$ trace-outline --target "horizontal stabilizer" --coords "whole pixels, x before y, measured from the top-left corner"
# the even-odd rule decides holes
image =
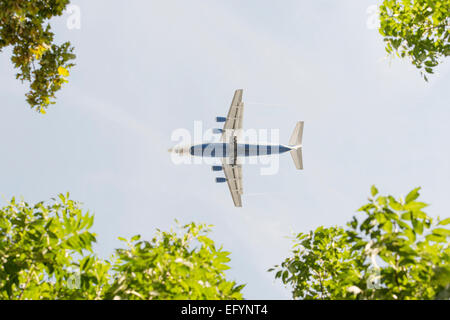
[[[303,134],[304,122],[303,121],[299,121],[296,125],[296,126],[293,132],[289,141],[289,145],[292,146],[301,146],[302,144],[302,138]]]
[[[303,168],[302,150],[302,149],[300,146],[299,148],[291,150],[290,152],[293,159],[295,165],[298,170],[302,170]]]

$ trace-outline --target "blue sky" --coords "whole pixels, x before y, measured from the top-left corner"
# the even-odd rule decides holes
[[[378,32],[367,27],[367,8],[378,1],[198,1],[123,1],[71,1],[81,8],[81,30],[66,28],[67,15],[55,19],[53,25],[57,42],[71,41],[76,49],[77,59],[68,84],[58,94],[57,104],[44,116],[31,111],[25,102],[26,85],[15,80],[9,48],[0,54],[0,133],[3,141],[0,156],[0,201],[2,205],[13,196],[22,196],[29,202],[44,200],[67,191],[95,215],[94,231],[98,233],[97,251],[106,258],[120,243],[116,237],[138,234],[150,239],[156,228],[164,229],[174,225],[174,220],[203,222],[215,225],[212,238],[233,254],[228,277],[246,285],[244,296],[250,299],[282,299],[290,297],[290,292],[265,271],[289,254],[291,232],[305,232],[322,225],[343,225],[367,199],[371,185],[376,184],[381,192],[400,196],[417,186],[423,186],[422,199],[431,205],[428,212],[434,216],[447,214],[445,203],[448,198],[450,175],[448,139],[450,135],[449,87],[450,75],[448,62],[441,65],[429,83],[424,82],[417,71],[408,62],[387,58]],[[214,176],[208,166],[174,166],[167,151],[174,143],[170,138],[173,130],[180,128],[193,129],[194,120],[204,120],[204,127],[214,127],[215,116],[225,116],[236,88],[243,88],[245,105],[244,124],[246,128],[280,129],[281,143],[286,143],[297,120],[304,120],[304,171],[296,171],[289,154],[281,157],[278,175],[262,176],[257,166],[244,166],[244,208],[235,209],[226,186],[214,183]]]

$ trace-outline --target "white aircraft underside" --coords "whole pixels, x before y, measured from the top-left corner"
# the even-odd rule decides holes
[[[244,105],[242,101],[243,93],[242,88],[235,91],[230,109],[226,118],[217,118],[217,122],[224,122],[224,126],[222,130],[221,143],[207,143],[190,146],[178,147],[168,150],[181,155],[186,155],[202,157],[217,157],[222,159],[222,166],[212,166],[213,171],[223,171],[226,178],[216,178],[216,182],[227,182],[235,207],[242,207],[241,195],[243,194],[242,181],[242,165],[240,165],[238,160],[240,157],[261,156],[290,152],[297,170],[303,169],[302,150],[302,139],[304,123],[303,120],[297,123],[288,145],[274,145],[248,144],[238,143],[240,134],[242,128]]]

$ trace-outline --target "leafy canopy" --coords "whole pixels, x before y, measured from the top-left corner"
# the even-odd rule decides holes
[[[134,236],[128,241],[122,238],[127,244],[127,249],[117,249],[115,254],[108,260],[99,259],[91,250],[97,236],[89,231],[93,223],[93,216],[87,212],[83,212],[79,203],[69,199],[69,194],[61,196],[51,204],[38,203],[34,205],[12,199],[10,203],[0,210],[0,299],[193,299],[242,299],[241,289],[244,287],[226,279],[224,272],[228,267],[229,253],[215,246],[214,241],[207,237],[211,227],[192,223],[181,227],[177,231],[164,232],[158,230],[157,235],[150,241],[140,240],[140,236]]]
[[[17,79],[30,82],[30,90],[26,95],[28,104],[39,112],[44,114],[50,104],[54,104],[55,94],[64,83],[68,82],[69,69],[75,65],[71,62],[75,57],[72,47],[68,41],[59,46],[53,43],[54,35],[48,22],[52,17],[61,15],[68,4],[70,0],[1,0],[0,5],[0,53],[4,47],[12,46],[13,51],[12,62],[19,71],[16,75]]]
[[[120,239],[127,242],[128,249],[117,249],[117,259],[113,268],[117,277],[107,293],[106,298],[123,299],[209,299],[242,299],[241,291],[244,285],[237,286],[235,282],[227,281],[224,274],[225,270],[230,269],[226,263],[230,261],[228,252],[216,247],[213,241],[207,236],[210,231],[209,226],[192,223],[181,227],[181,233],[172,230],[168,232],[157,230],[157,235],[150,241],[142,241],[138,235],[129,240]]]
[[[403,199],[396,199],[391,196],[380,196],[376,188],[372,187],[369,203],[360,208],[359,212],[363,213],[363,217],[354,217],[345,230],[339,227],[319,228],[308,233],[300,233],[294,240],[292,255],[270,271],[276,271],[275,277],[281,279],[283,283],[292,287],[293,298],[308,299],[429,299],[450,297],[450,250],[448,242],[450,218],[435,221],[422,210],[428,205],[416,200],[419,196],[419,188],[413,190]]]
[[[443,58],[450,55],[450,35],[449,31],[450,21],[450,0],[384,0],[380,8],[380,32],[386,43],[386,51],[390,54],[395,54],[402,58],[408,57],[415,66],[419,69],[426,80],[428,80],[425,73],[431,74],[436,66],[441,62]]]

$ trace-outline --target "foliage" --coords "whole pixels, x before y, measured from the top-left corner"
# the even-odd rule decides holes
[[[422,210],[428,205],[422,202],[416,201],[419,196],[419,187],[410,192],[405,199],[396,199],[391,196],[380,196],[376,188],[372,186],[372,198],[359,211],[365,214],[363,218],[354,217],[346,230],[336,227],[325,228],[321,227],[307,234],[300,233],[296,238],[292,256],[284,260],[282,264],[269,271],[277,271],[275,277],[281,279],[283,283],[292,287],[293,298],[312,299],[421,299],[448,298],[450,291],[450,249],[448,243],[450,218],[435,221]]]
[[[396,53],[400,58],[409,57],[413,65],[420,69],[422,74],[427,81],[428,79],[423,70],[427,73],[433,73],[434,68],[441,62],[442,58],[450,55],[450,35],[449,31],[450,17],[450,0],[384,0],[380,8],[380,32],[386,43],[386,51],[390,54]]]
[[[93,223],[93,216],[82,211],[79,203],[71,201],[68,194],[59,196],[55,203],[48,205],[40,202],[32,206],[25,202],[13,200],[0,211],[0,299],[207,299],[242,299],[241,291],[242,287],[225,279],[224,271],[227,267],[229,253],[216,248],[213,241],[206,236],[211,229],[203,225],[190,224],[183,227],[179,233],[158,231],[157,236],[149,242],[140,240],[138,235],[128,241],[128,249],[118,249],[116,255],[111,258],[112,262],[98,258],[91,250],[97,236],[89,231]]]
[[[96,240],[96,235],[88,231],[93,222],[93,217],[87,213],[83,214],[78,203],[68,199],[68,196],[59,195],[59,201],[51,205],[45,205],[41,202],[33,206],[22,201],[18,202],[13,198],[9,205],[0,210],[0,299],[60,299],[64,297],[69,299],[81,297],[79,292],[70,289],[70,285],[76,270],[80,271],[82,288],[87,290],[81,296],[94,299],[101,290],[100,286],[107,278],[107,266],[92,255],[92,245]]]
[[[141,241],[139,236],[134,237],[128,242],[128,249],[117,249],[118,260],[114,268],[119,277],[115,279],[114,283],[109,291],[109,298],[132,299],[243,299],[240,291],[243,287],[225,279],[224,270],[230,269],[225,263],[231,261],[228,257],[229,253],[216,248],[213,241],[206,236],[210,230],[204,225],[197,225],[193,223],[182,227],[183,235],[173,231],[167,232],[158,231],[156,236],[150,241]]]
[[[70,68],[75,65],[70,61],[76,58],[70,43],[66,42],[59,46],[53,43],[54,35],[48,22],[52,17],[61,15],[68,4],[70,0],[0,0],[0,52],[4,47],[12,46],[13,50],[12,61],[15,68],[20,69],[15,78],[30,82],[30,90],[26,95],[28,104],[39,112],[44,113],[50,104],[54,104],[55,94],[67,80]]]
[[[336,227],[326,228],[320,227],[308,233],[301,233],[297,235],[293,249],[293,256],[282,262],[281,266],[276,266],[268,271],[277,270],[275,277],[280,278],[284,284],[290,284],[293,288],[293,298],[312,299],[324,299],[336,296],[346,297],[347,293],[346,288],[359,279],[359,275],[354,267],[355,261],[357,255],[351,251],[351,247],[346,241],[345,232],[342,228]]]

